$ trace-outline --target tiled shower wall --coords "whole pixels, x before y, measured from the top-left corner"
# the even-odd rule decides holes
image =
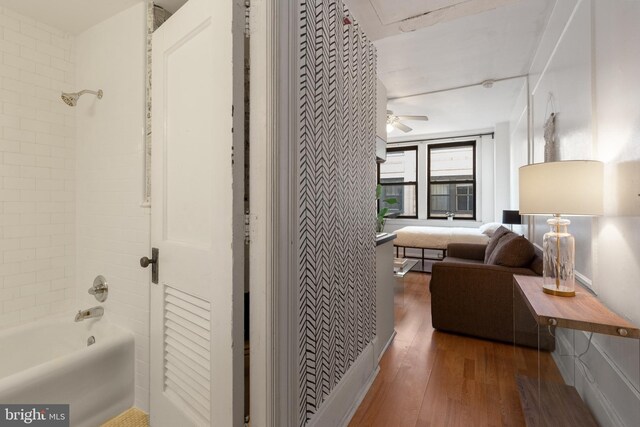
[[[149,402],[149,269],[142,269],[139,264],[139,258],[149,254],[150,220],[149,209],[142,207],[144,179],[146,22],[146,7],[143,1],[79,34],[76,39],[77,61],[77,87],[83,89],[104,90],[104,97],[99,101],[93,96],[82,96],[77,107],[77,177],[78,181],[77,202],[77,306],[90,307],[98,303],[87,291],[98,274],[103,275],[109,283],[109,298],[104,304],[105,318],[133,332],[135,336],[136,354],[136,406],[148,411]]]
[[[75,111],[60,100],[61,90],[72,90],[74,79],[74,52],[73,39],[60,31],[6,9],[0,8],[0,270],[0,329],[31,321],[49,315],[66,312],[71,313],[74,296],[75,220]]]

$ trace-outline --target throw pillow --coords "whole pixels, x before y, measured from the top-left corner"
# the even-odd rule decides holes
[[[495,249],[499,242],[502,237],[508,234],[515,234],[505,227],[500,226],[494,233],[487,245],[485,252],[484,263],[487,264],[490,256]]]
[[[496,223],[488,223],[481,225],[479,228],[480,233],[487,235],[488,237],[492,237],[495,232],[501,225],[502,224]]]
[[[512,234],[504,236],[499,242],[497,246],[492,253],[488,261],[488,264],[497,265],[508,267],[525,267],[529,265],[535,254],[534,246],[524,237],[512,233]]]

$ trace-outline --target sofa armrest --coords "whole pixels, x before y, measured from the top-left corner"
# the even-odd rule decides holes
[[[474,260],[484,261],[486,246],[488,245],[483,244],[455,243],[452,243],[447,246],[447,256],[455,258],[467,259]]]
[[[517,306],[517,311],[525,313],[525,317],[516,325],[519,344],[537,347],[537,324],[526,308],[520,294],[516,293],[514,301],[513,282],[513,274],[536,275],[532,270],[525,268],[511,268],[502,266],[451,262],[434,263],[430,285],[433,328],[441,330],[459,333],[506,342],[514,342],[514,302]],[[553,338],[546,331],[542,331],[540,346],[545,349],[552,350],[555,344]]]

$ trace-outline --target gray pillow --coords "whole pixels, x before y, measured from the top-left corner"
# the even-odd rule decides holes
[[[512,233],[505,236],[501,239],[488,260],[488,264],[497,265],[516,268],[529,266],[535,254],[534,246],[524,237]]]
[[[494,251],[502,237],[509,234],[514,234],[510,230],[503,226],[500,226],[493,234],[486,247],[485,252],[484,263],[486,264],[490,263],[488,261],[493,251]]]

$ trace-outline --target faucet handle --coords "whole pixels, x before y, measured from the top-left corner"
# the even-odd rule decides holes
[[[92,287],[88,289],[88,293],[95,296],[96,300],[103,303],[107,299],[108,295],[108,285],[105,278],[102,275],[98,275],[94,280]]]

